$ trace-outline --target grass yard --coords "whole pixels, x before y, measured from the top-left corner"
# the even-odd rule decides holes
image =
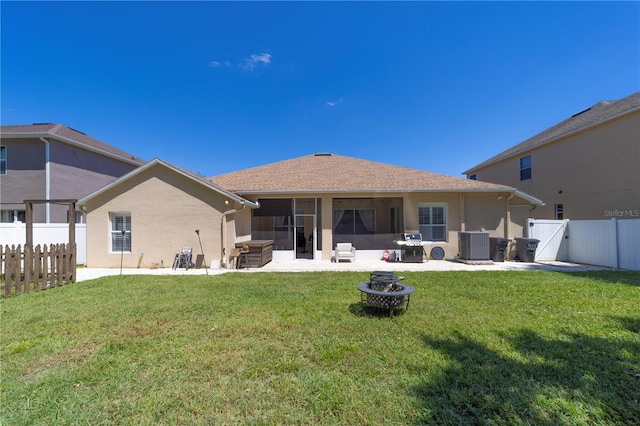
[[[640,272],[565,273],[533,271],[528,272],[441,272],[403,273],[405,283],[416,287],[409,309],[390,319],[386,313],[363,308],[356,285],[368,279],[368,274],[353,272],[292,273],[230,273],[225,275],[185,277],[137,276],[110,277],[1,300],[1,425],[100,425],[117,424],[368,425],[475,424],[498,425],[640,425]]]

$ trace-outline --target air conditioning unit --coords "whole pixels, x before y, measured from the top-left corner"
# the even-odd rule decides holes
[[[464,260],[490,260],[490,240],[488,232],[472,231],[467,231],[465,232],[459,232],[459,246],[460,258]]]

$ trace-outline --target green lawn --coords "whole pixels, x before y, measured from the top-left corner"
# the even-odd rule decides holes
[[[433,424],[640,425],[640,273],[626,272],[568,273],[532,271],[528,272],[406,272],[404,282],[416,288],[409,309],[393,317],[362,307],[356,285],[368,279],[367,273],[234,273],[212,276],[114,276],[1,300],[1,425],[127,424],[406,425]]]

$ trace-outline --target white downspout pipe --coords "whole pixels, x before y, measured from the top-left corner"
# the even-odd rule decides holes
[[[221,253],[222,257],[220,263],[220,267],[224,267],[227,263],[226,252],[226,219],[229,215],[241,212],[246,208],[246,204],[243,203],[241,209],[233,209],[226,211],[222,213],[221,222]]]
[[[48,201],[50,198],[50,192],[51,188],[50,181],[51,177],[50,172],[50,142],[43,137],[39,137],[40,140],[45,143],[45,193],[45,197]],[[50,224],[50,204],[46,202],[45,207],[45,222]]]

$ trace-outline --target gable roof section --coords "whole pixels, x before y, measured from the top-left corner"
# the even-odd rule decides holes
[[[78,201],[78,205],[86,205],[89,200],[117,186],[123,182],[157,165],[167,168],[178,174],[182,175],[190,180],[202,185],[211,190],[219,194],[227,197],[240,204],[245,205],[251,208],[255,208],[260,207],[258,203],[247,200],[213,183],[211,180],[193,173],[187,170],[156,158],[151,161],[119,178],[107,185],[86,196]]]
[[[239,194],[334,193],[425,192],[508,192],[515,193],[533,203],[541,205],[541,201],[527,195],[507,186],[450,176],[414,169],[334,154],[323,153],[300,157],[212,177],[214,183]]]
[[[635,93],[618,101],[602,101],[585,110],[578,113],[556,125],[522,142],[471,168],[463,173],[468,174],[490,165],[506,159],[523,153],[527,151],[545,144],[553,142],[560,138],[565,137],[593,126],[601,124],[640,109],[640,92]]]
[[[1,137],[32,138],[39,138],[41,137],[54,139],[68,144],[76,146],[113,158],[135,165],[141,165],[147,162],[135,156],[89,136],[84,133],[61,124],[45,123],[37,123],[30,125],[13,125],[1,126],[0,133]]]

